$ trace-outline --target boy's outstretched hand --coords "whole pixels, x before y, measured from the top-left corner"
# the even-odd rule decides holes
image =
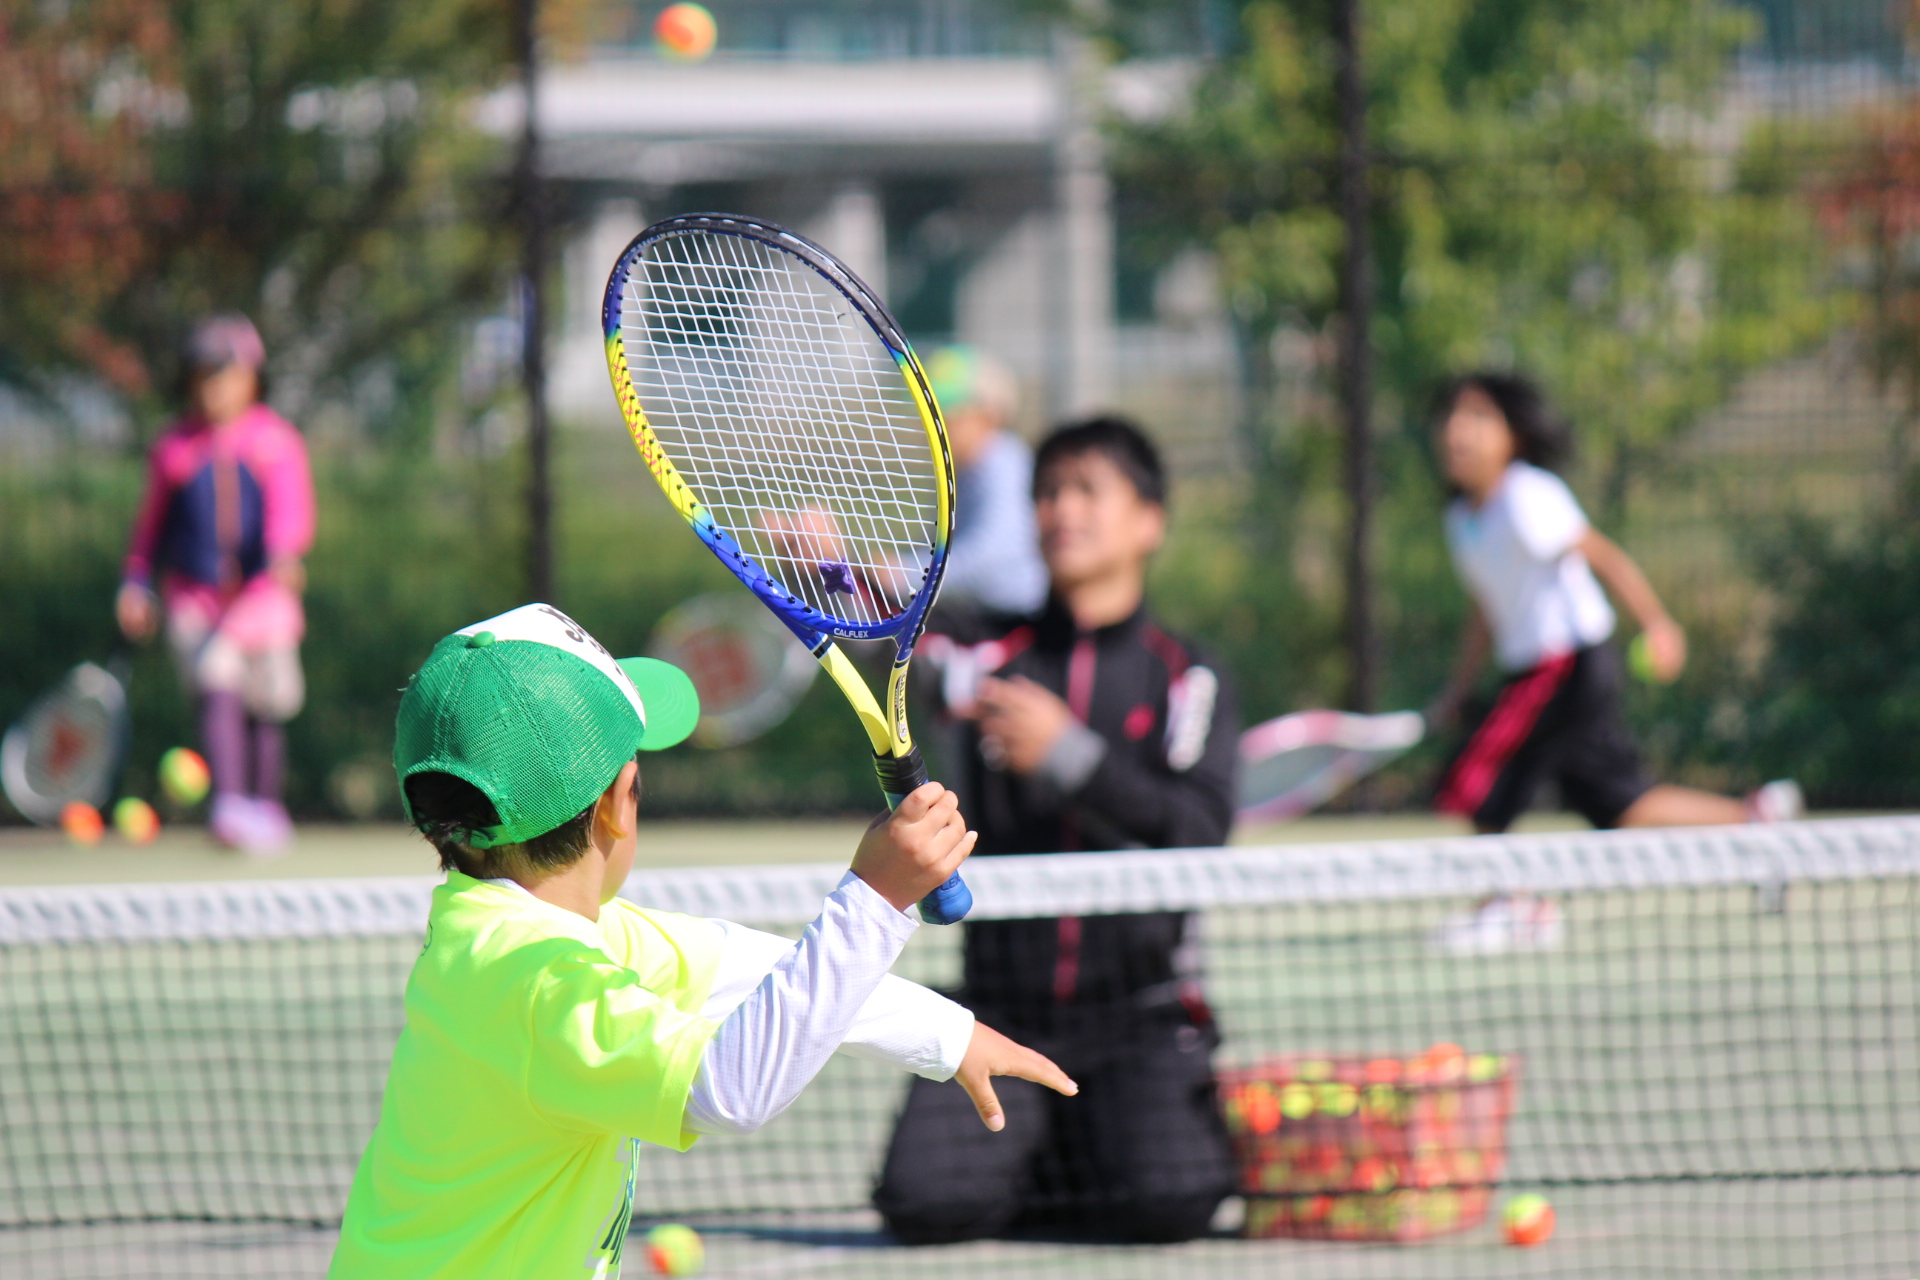
[[[971,852],[977,839],[958,812],[958,796],[937,782],[927,782],[906,796],[891,814],[877,817],[862,839],[852,862],[851,870],[898,910],[904,911],[945,882]]]
[[[1011,1076],[1039,1083],[1065,1096],[1076,1096],[1079,1087],[1051,1060],[976,1021],[970,1044],[955,1077],[971,1098],[987,1128],[996,1132],[1004,1129],[1004,1111],[990,1082],[993,1076]]]

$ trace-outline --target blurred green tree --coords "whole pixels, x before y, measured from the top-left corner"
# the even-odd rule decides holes
[[[504,241],[503,143],[475,126],[475,102],[511,75],[504,6],[480,0],[427,0],[401,6],[366,0],[79,0],[58,6],[6,0],[0,29],[0,203],[7,233],[0,255],[0,377],[41,387],[72,373],[104,379],[149,427],[169,408],[177,337],[188,320],[215,307],[251,312],[267,338],[280,401],[298,411],[328,399],[352,401],[356,418],[374,427],[425,426],[461,357],[459,334],[481,308],[498,303],[513,260]],[[563,37],[594,3],[551,5]]]
[[[1388,700],[1417,706],[1439,682],[1461,604],[1438,540],[1440,493],[1426,459],[1424,400],[1447,373],[1482,364],[1524,368],[1540,378],[1578,424],[1584,461],[1581,478],[1603,523],[1620,518],[1632,466],[1725,395],[1738,375],[1830,332],[1838,311],[1823,283],[1824,251],[1807,194],[1775,156],[1778,138],[1729,114],[1724,96],[1736,53],[1757,35],[1749,10],[1717,0],[1371,0],[1363,6],[1378,293],[1374,326],[1381,428],[1381,612],[1389,650]],[[1249,440],[1256,465],[1248,531],[1294,573],[1267,571],[1242,586],[1274,597],[1267,611],[1329,644],[1339,576],[1318,567],[1344,518],[1324,377],[1342,237],[1336,213],[1333,73],[1328,0],[1253,0],[1238,7],[1238,40],[1201,75],[1190,109],[1163,122],[1121,126],[1117,145],[1120,189],[1136,210],[1131,251],[1157,257],[1196,240],[1216,252],[1258,394]],[[1341,662],[1323,652],[1302,663],[1292,702],[1335,695]]]
[[[1777,772],[1798,774],[1811,797],[1823,804],[1852,807],[1908,805],[1920,770],[1920,522],[1920,294],[1920,94],[1867,109],[1796,139],[1802,152],[1823,151],[1830,161],[1816,171],[1814,190],[1823,229],[1858,293],[1852,324],[1859,351],[1892,411],[1882,485],[1862,487],[1852,518],[1836,525],[1802,521],[1759,545],[1768,577],[1778,593],[1766,662],[1751,685],[1747,729],[1761,763]],[[1920,29],[1920,2],[1908,5],[1908,30]]]

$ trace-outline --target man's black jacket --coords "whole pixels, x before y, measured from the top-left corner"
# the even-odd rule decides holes
[[[1144,609],[1114,625],[1083,633],[1056,600],[1040,613],[1030,618],[935,625],[922,650],[942,666],[944,696],[961,702],[977,675],[1025,676],[1062,697],[1094,736],[1067,769],[1019,776],[989,762],[971,725],[963,726],[959,791],[981,855],[1221,845],[1231,826],[1239,723],[1230,685],[1219,665],[1154,625]],[[1192,998],[1181,990],[1184,913],[1166,912],[1103,917],[974,923],[966,929],[966,997],[975,1008],[1027,1026],[1083,1021],[1078,1016]]]

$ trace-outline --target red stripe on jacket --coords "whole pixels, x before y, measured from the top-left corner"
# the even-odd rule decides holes
[[[1477,813],[1503,771],[1538,723],[1538,719],[1571,672],[1577,655],[1570,653],[1547,659],[1507,685],[1450,770],[1435,800],[1437,811],[1470,816]]]

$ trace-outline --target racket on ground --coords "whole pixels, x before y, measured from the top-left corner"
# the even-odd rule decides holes
[[[908,730],[906,672],[944,571],[952,511],[953,477],[945,430],[926,377],[894,319],[858,277],[819,246],[777,225],[734,215],[698,214],[670,218],[646,229],[619,255],[604,295],[603,317],[610,376],[629,431],[656,481],[699,538],[801,641],[847,697],[869,737],[882,790],[891,807],[927,779],[926,768]],[[886,640],[896,644],[884,709],[836,641]],[[958,873],[921,903],[922,917],[936,923],[957,922],[972,904]]]
[[[786,627],[747,597],[732,592],[700,595],[677,606],[656,626],[648,649],[651,655],[679,667],[691,678],[700,699],[700,719],[692,737],[694,744],[714,749],[748,742],[783,722],[814,682],[819,667]]]
[[[1409,711],[1370,716],[1329,710],[1311,710],[1279,717],[1245,730],[1240,739],[1241,779],[1236,818],[1245,821],[1283,822],[1313,810],[1355,782],[1389,763],[1421,740],[1426,729],[1421,713]]]
[[[118,658],[104,667],[88,661],[75,665],[57,685],[32,704],[0,740],[0,782],[13,806],[24,816],[41,825],[58,824],[64,806],[76,800],[102,809],[111,797],[126,754],[130,725],[124,660]]]

